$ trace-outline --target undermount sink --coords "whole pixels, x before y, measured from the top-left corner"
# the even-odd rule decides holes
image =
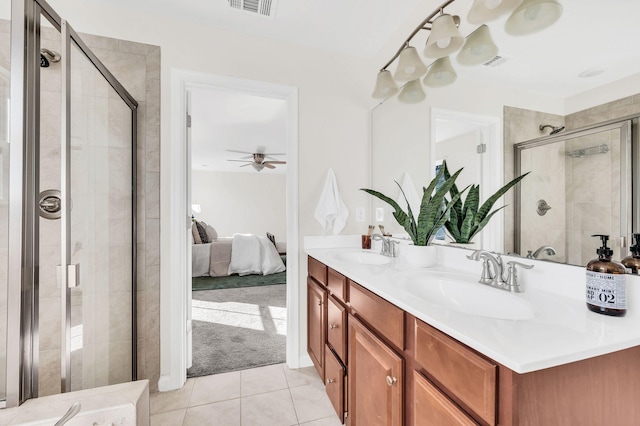
[[[420,299],[426,303],[438,306],[469,315],[508,320],[528,320],[533,318],[535,312],[531,304],[524,299],[522,295],[517,295],[479,283],[469,278],[442,276],[428,276],[414,277],[400,283],[403,288],[413,296]]]
[[[383,265],[388,263],[392,260],[389,257],[383,256],[377,252],[374,252],[359,250],[355,251],[339,252],[335,254],[335,258],[340,261],[354,263],[364,265]]]

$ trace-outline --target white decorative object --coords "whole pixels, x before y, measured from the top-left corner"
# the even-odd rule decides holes
[[[418,267],[426,268],[435,266],[437,263],[437,250],[436,246],[429,245],[425,246],[416,246],[412,244],[408,244],[406,248],[406,254],[407,262],[412,265]]]

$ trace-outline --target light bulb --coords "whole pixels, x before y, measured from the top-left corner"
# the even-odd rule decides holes
[[[532,21],[538,19],[540,13],[540,9],[541,9],[539,5],[536,5],[531,7],[527,8],[524,14],[524,18],[530,21]]]
[[[451,38],[449,37],[438,40],[436,43],[439,48],[443,49],[449,46],[451,42]]]
[[[408,66],[404,68],[405,73],[409,74],[413,74],[415,72],[416,68],[415,66]]]

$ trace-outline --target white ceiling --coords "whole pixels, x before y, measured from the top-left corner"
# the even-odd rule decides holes
[[[461,78],[493,83],[563,99],[640,72],[640,26],[637,22],[640,16],[640,0],[560,0],[564,10],[561,20],[542,32],[522,37],[507,36],[502,29],[506,17],[489,24],[494,40],[499,47],[499,55],[509,57],[508,61],[495,69],[479,66],[465,68],[452,61]],[[368,60],[383,58],[378,68],[393,55],[404,39],[425,16],[425,10],[432,11],[444,0],[280,0],[276,2],[275,16],[271,18],[252,16],[231,9],[227,0],[108,0],[132,7],[144,8],[148,13],[176,16],[201,24],[351,55]],[[266,112],[257,112],[260,103],[256,99],[232,98],[210,92],[211,98],[194,97],[194,117],[193,140],[194,165],[207,164],[209,168],[222,167],[224,149],[236,149],[254,152],[259,145],[267,150],[284,152],[284,136],[275,135],[283,122],[265,120],[263,115],[275,115],[273,102],[265,101]],[[466,22],[466,13],[474,0],[457,0],[445,11],[462,16],[460,30],[466,36],[476,28]],[[215,120],[225,116],[224,104],[239,105],[244,102],[252,106],[242,115],[227,118],[235,122],[223,123]],[[421,51],[428,35],[428,31],[421,31],[411,43]],[[605,69],[602,74],[589,78],[578,78],[580,72],[599,67]],[[371,69],[371,83],[373,88],[377,69]],[[198,123],[200,113],[207,118]],[[262,116],[260,120],[249,120],[253,116]],[[242,116],[242,130],[237,126]]]

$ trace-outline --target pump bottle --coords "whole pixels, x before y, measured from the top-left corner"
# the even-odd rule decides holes
[[[599,237],[603,245],[596,250],[598,258],[591,261],[587,264],[586,271],[586,300],[588,309],[601,314],[613,316],[625,316],[627,306],[626,297],[626,269],[623,264],[612,260],[613,250],[607,246],[609,235],[598,235],[592,235],[592,237]]]
[[[634,244],[630,248],[631,255],[621,260],[621,263],[625,266],[627,274],[640,275],[640,233],[634,233],[632,236]]]

